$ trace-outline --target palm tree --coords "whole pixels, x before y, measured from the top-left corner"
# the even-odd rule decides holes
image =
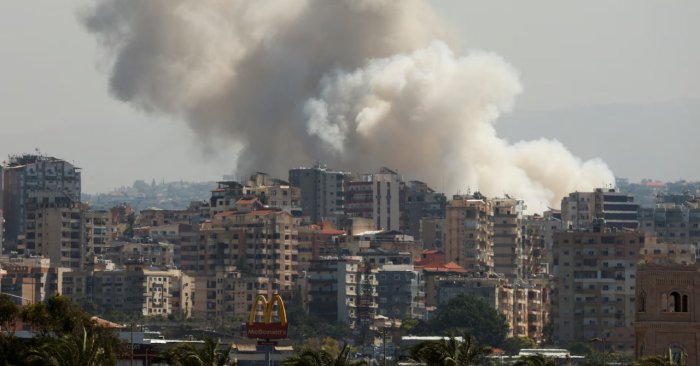
[[[448,335],[447,339],[444,338],[437,341],[427,341],[418,344],[411,349],[411,355],[413,359],[425,363],[429,366],[447,365],[448,366],[459,366],[480,365],[484,362],[486,357],[492,352],[490,348],[479,346],[470,334],[465,332],[460,340],[452,334]]]
[[[26,358],[26,345],[20,340],[12,334],[5,334],[0,331],[0,366],[18,365],[23,363]]]
[[[219,350],[220,342],[207,337],[204,340],[203,348],[199,349],[191,343],[182,343],[158,355],[155,361],[160,361],[165,362],[173,366],[225,366],[229,361],[229,354],[228,350]]]
[[[513,364],[516,366],[556,366],[556,362],[552,359],[544,356],[540,354],[535,355],[523,356],[519,358],[520,359]]]
[[[97,366],[112,365],[116,364],[116,356],[113,349],[106,339],[97,334],[88,334],[87,330],[83,327],[81,336],[70,334],[65,335],[57,339],[45,337],[39,341],[39,346],[30,350],[27,360],[30,364],[58,366]]]
[[[291,357],[284,361],[283,365],[288,366],[364,366],[368,363],[364,360],[354,360],[350,358],[351,346],[345,344],[336,357],[324,349],[304,348],[297,352]]]

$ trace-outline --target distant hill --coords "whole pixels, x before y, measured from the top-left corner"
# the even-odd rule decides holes
[[[672,181],[680,179],[700,180],[700,100],[678,100],[672,102],[648,104],[616,104],[549,110],[517,110],[510,114],[502,117],[495,125],[499,135],[513,142],[520,140],[530,140],[543,137],[556,139],[562,142],[576,155],[584,159],[599,157],[606,161],[616,175],[637,181],[643,178],[650,178]]]

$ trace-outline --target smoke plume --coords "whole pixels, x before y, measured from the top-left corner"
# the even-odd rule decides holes
[[[491,196],[507,193],[524,198],[535,211],[546,205],[557,206],[562,194],[612,183],[613,175],[601,160],[581,161],[555,140],[524,141],[512,144],[497,136],[493,124],[500,114],[511,110],[515,98],[522,90],[516,71],[497,55],[479,51],[457,56],[450,46],[451,36],[425,0],[202,0],[103,0],[81,14],[87,29],[96,36],[109,64],[111,94],[145,112],[184,120],[204,141],[225,141],[239,150],[234,162],[240,171],[255,168],[283,175],[288,168],[323,160],[335,168],[365,172],[374,171],[380,165],[392,166],[409,178],[423,180],[450,193],[470,187]]]

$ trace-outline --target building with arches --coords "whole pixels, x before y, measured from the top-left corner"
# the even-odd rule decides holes
[[[675,265],[647,264],[639,267],[637,273],[636,291],[635,354],[637,358],[654,355],[667,355],[670,350],[674,357],[680,357],[684,352],[687,357],[687,365],[697,365],[700,360],[698,352],[700,348],[700,265]]]

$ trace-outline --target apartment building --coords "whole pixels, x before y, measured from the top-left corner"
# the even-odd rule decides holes
[[[415,269],[413,265],[399,264],[384,264],[379,270],[377,275],[378,283],[378,308],[379,314],[394,319],[402,319],[406,318],[419,319],[424,319],[426,315],[425,302],[425,293],[423,287],[422,272]]]
[[[116,239],[116,229],[112,224],[112,216],[111,212],[104,210],[93,211],[87,210],[83,212],[84,237],[86,246],[85,251],[87,253],[91,253],[98,255],[104,254],[112,241]]]
[[[5,242],[6,250],[16,250],[19,236],[24,235],[27,230],[27,222],[29,215],[39,208],[45,208],[64,207],[70,204],[80,202],[81,192],[81,169],[61,159],[39,155],[25,154],[10,157],[6,166],[1,170],[2,174],[2,208],[5,218]]]
[[[398,173],[383,166],[378,173],[362,175],[346,182],[345,201],[345,213],[350,217],[359,217],[373,220],[374,228],[378,230],[401,230],[403,184],[402,178]]]
[[[445,218],[438,219],[432,218],[421,218],[420,223],[419,235],[418,237],[423,244],[423,248],[425,249],[444,250],[445,235]]]
[[[214,273],[196,277],[196,299],[194,313],[197,318],[214,319],[243,319],[248,316],[252,305],[257,295],[263,295],[269,298],[274,294],[269,278],[243,274],[234,267],[220,267]]]
[[[61,292],[64,274],[69,272],[70,268],[52,266],[51,261],[47,258],[35,256],[2,256],[0,259],[0,267],[4,272],[0,280],[0,288],[3,293],[12,295],[16,298],[20,299],[23,305],[32,304],[45,301]]]
[[[303,167],[289,170],[289,182],[292,187],[298,187],[301,192],[301,206],[303,215],[309,217],[312,223],[318,224],[324,221],[331,221],[337,224],[337,217],[344,214],[345,200],[345,184],[346,178],[349,174],[345,172],[335,171],[328,169],[324,166],[316,165],[313,167]]]
[[[526,215],[523,221],[524,231],[523,233],[524,255],[523,269],[525,276],[528,276],[551,273],[553,262],[553,245],[554,233],[562,230],[562,223],[560,219],[556,217],[552,211],[547,211],[542,215]]]
[[[55,203],[44,206],[31,208],[23,221],[24,233],[18,236],[17,250],[28,255],[35,255],[47,257],[54,265],[78,270],[82,268],[86,253],[86,245],[88,238],[85,223],[86,209],[82,204],[72,201],[55,201]],[[33,194],[33,198],[40,198],[46,195],[53,195],[53,193],[40,192]]]
[[[211,219],[200,226],[199,237],[196,254],[183,252],[182,265],[195,273],[198,283],[203,284],[197,291],[197,316],[205,316],[210,318],[233,314],[244,316],[241,312],[244,307],[248,312],[258,292],[268,295],[279,293],[287,299],[299,288],[296,282],[298,274],[298,220],[289,213],[278,209],[265,208],[256,198],[244,198],[238,200],[229,211],[220,212]],[[246,291],[244,297],[236,296],[236,292]]]
[[[461,273],[457,274],[447,274],[435,278],[432,283],[436,291],[438,304],[446,302],[458,295],[462,294],[479,298],[484,300],[502,315],[509,327],[508,337],[528,337],[538,342],[543,339],[543,331],[544,325],[549,315],[550,298],[547,284],[537,280],[527,281],[508,279],[501,275],[481,273]]]
[[[344,322],[354,329],[367,329],[371,327],[378,309],[377,274],[378,270],[364,264],[361,258],[355,257],[325,257],[317,260],[313,260],[307,273],[307,280],[308,297],[307,301],[309,313],[331,322]]]
[[[139,314],[145,317],[174,315],[186,317],[192,317],[193,313],[195,283],[193,278],[176,269],[163,270],[159,269],[142,269],[136,270],[86,271],[73,271],[64,274],[62,289],[64,295],[77,301],[88,300],[92,302],[103,312],[117,312],[129,315]]]
[[[445,218],[445,213],[447,202],[446,196],[442,193],[436,192],[425,183],[420,181],[407,181],[402,187],[404,192],[402,194],[400,231],[408,234],[416,238],[422,238],[423,220],[433,220],[428,222],[436,222]],[[435,240],[433,239],[430,243],[434,246]]]
[[[614,189],[597,188],[592,192],[574,192],[563,198],[561,204],[561,215],[564,228],[577,229],[589,229],[603,221],[606,227],[620,229],[624,228],[631,229],[635,229],[639,227],[639,222],[637,217],[637,213],[639,206],[634,200],[632,196],[622,193]]]
[[[445,225],[445,253],[447,261],[454,261],[465,269],[475,271],[488,271],[494,269],[494,234],[493,207],[492,202],[478,192],[472,195],[455,196],[447,203]]]
[[[116,265],[122,267],[127,266],[134,269],[154,267],[163,268],[175,268],[175,245],[170,243],[160,242],[114,242],[101,257],[110,261]]]
[[[495,198],[491,200],[493,211],[493,259],[494,263],[493,272],[505,274],[507,277],[516,278],[522,278],[524,274],[524,246],[522,241],[523,213],[525,208],[524,201],[509,197],[503,198]]]
[[[616,231],[599,226],[590,231],[567,231],[554,233],[554,273],[556,277],[556,295],[553,299],[554,309],[555,338],[562,342],[575,341],[585,341],[595,337],[605,338],[616,351],[631,351],[634,347],[634,337],[633,324],[635,313],[635,279],[638,263],[644,259],[642,251],[645,245],[655,244],[655,237],[636,231]]]
[[[657,241],[673,244],[690,244],[695,245],[696,249],[700,247],[700,204],[696,201],[689,201],[681,204],[671,203],[662,203],[653,208],[639,208],[639,214],[640,230],[657,236]]]
[[[278,179],[272,178],[267,174],[258,172],[251,177],[244,188],[244,193],[249,196],[256,196],[263,204],[273,208],[279,208],[297,217],[302,215],[301,200],[301,188],[290,186],[288,182]]]

